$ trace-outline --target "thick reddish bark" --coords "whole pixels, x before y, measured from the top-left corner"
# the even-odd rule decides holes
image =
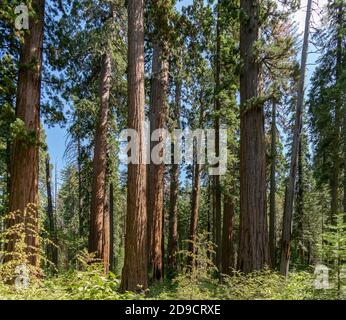
[[[25,128],[30,135],[34,137],[34,141],[28,141],[28,138],[16,138],[12,144],[10,166],[10,185],[9,208],[11,212],[18,211],[17,217],[9,222],[9,227],[23,220],[27,224],[33,224],[37,232],[38,230],[38,210],[30,210],[33,215],[24,216],[24,211],[28,204],[38,205],[38,177],[39,155],[40,117],[40,103],[42,60],[43,37],[44,25],[44,14],[45,0],[33,0],[32,3],[36,13],[34,17],[29,17],[29,32],[25,34],[20,56],[20,65],[17,88],[16,109],[16,117],[23,121]],[[29,259],[29,263],[35,266],[39,266],[39,261],[37,253],[39,246],[37,237],[29,229],[31,228],[26,228],[26,243],[28,247],[28,253],[32,254]],[[11,252],[14,250],[15,238],[6,245],[6,251]],[[6,260],[11,260],[11,256],[7,256]]]
[[[153,279],[161,280],[163,275],[162,252],[161,247],[163,231],[162,222],[164,196],[164,172],[165,168],[164,164],[155,164],[151,161],[149,166],[148,179],[148,228],[150,240],[148,245],[151,245],[151,264],[153,275]],[[153,50],[152,77],[150,116],[150,130],[152,132],[158,129],[164,129],[167,119],[167,101],[168,75],[168,62],[164,55],[163,48],[155,42]],[[151,150],[165,138],[161,135],[158,142],[151,142]]]
[[[242,18],[240,29],[240,52],[243,64],[240,77],[241,120],[240,155],[240,239],[238,259],[238,268],[246,273],[263,268],[268,262],[268,241],[265,203],[266,191],[264,121],[263,106],[256,101],[258,94],[260,68],[254,53],[254,45],[258,39],[259,27],[259,0],[241,0],[241,7],[247,18]]]
[[[222,247],[221,269],[221,273],[230,275],[234,267],[233,246],[233,228],[234,206],[233,199],[229,196],[225,196],[224,203],[224,213],[223,224]]]
[[[104,251],[104,245],[103,240],[105,239],[104,232],[105,222],[104,224],[106,196],[106,181],[107,159],[107,135],[108,121],[109,105],[110,87],[111,65],[111,60],[109,54],[104,54],[102,58],[100,85],[100,104],[99,117],[96,129],[95,138],[95,146],[93,164],[93,176],[91,198],[90,225],[89,240],[89,252],[96,253],[97,258],[103,259]],[[105,264],[105,269],[109,268]]]
[[[148,264],[147,253],[147,207],[146,184],[145,148],[144,143],[144,105],[145,101],[144,86],[144,0],[129,0],[128,3],[128,127],[135,130],[138,134],[136,158],[136,164],[130,163],[128,166],[128,183],[127,206],[126,234],[125,241],[125,259],[122,274],[121,290],[139,291],[147,288],[147,268]]]

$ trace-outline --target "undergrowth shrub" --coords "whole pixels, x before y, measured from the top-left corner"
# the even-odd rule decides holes
[[[230,275],[220,275],[213,263],[214,245],[207,240],[207,234],[202,234],[197,237],[195,244],[197,254],[193,257],[196,266],[190,270],[185,269],[174,279],[172,283],[165,283],[161,286],[154,286],[151,290],[150,296],[157,299],[205,299],[238,300],[301,300],[320,299],[328,294],[330,299],[335,299],[336,296],[324,290],[318,290],[314,289],[314,275],[307,272],[292,273],[286,278],[277,273],[269,269],[266,269],[248,274],[235,271]],[[187,251],[182,251],[181,254],[185,255],[185,260],[191,258],[191,253]]]
[[[7,227],[4,231],[0,233],[0,240],[2,249],[0,252],[1,261],[0,268],[0,281],[6,283],[11,282],[19,286],[27,286],[30,281],[37,281],[43,277],[44,273],[41,264],[49,265],[51,268],[55,268],[54,264],[46,258],[46,254],[44,248],[48,246],[56,246],[49,238],[49,236],[38,219],[38,208],[33,204],[28,204],[23,212],[17,211],[9,213],[1,217],[1,223]],[[11,250],[7,250],[8,245],[12,246]],[[37,264],[32,262],[37,260]]]
[[[85,249],[77,257],[80,266],[80,270],[73,270],[39,281],[32,282],[28,288],[17,289],[15,286],[7,285],[0,281],[0,299],[11,299],[15,300],[19,299],[28,300],[110,300],[143,299],[145,296],[129,292],[122,294],[118,292],[120,280],[112,272],[105,276],[102,263],[95,262],[94,256],[88,253]]]

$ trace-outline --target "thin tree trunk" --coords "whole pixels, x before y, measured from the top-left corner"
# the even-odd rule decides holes
[[[222,246],[221,273],[230,275],[234,266],[233,259],[233,228],[234,206],[233,199],[229,196],[225,196],[224,201],[224,210],[223,229]]]
[[[147,254],[147,211],[146,178],[145,149],[144,140],[144,105],[145,101],[144,86],[144,0],[129,0],[128,3],[128,128],[136,130],[138,137],[136,144],[136,164],[132,163],[128,164],[128,183],[127,206],[126,234],[125,241],[125,259],[122,273],[121,290],[137,291],[146,290],[148,285],[147,278],[147,269],[148,265]]]
[[[189,242],[188,249],[191,255],[189,259],[188,264],[189,268],[194,268],[196,263],[195,259],[196,255],[196,245],[197,235],[198,219],[200,203],[200,182],[201,164],[198,163],[197,154],[197,143],[194,143],[194,163],[192,191],[192,210],[190,220],[190,227]],[[204,108],[202,104],[201,106],[199,124],[199,128],[201,128],[203,124],[204,120]]]
[[[297,204],[296,208],[297,212],[296,217],[297,215],[297,239],[299,243],[298,250],[299,256],[302,264],[303,262],[304,264],[304,249],[303,251],[304,242],[303,244],[304,238],[303,222],[304,216],[304,193],[303,170],[303,151],[302,136],[299,143],[298,158],[298,170],[297,193],[297,199],[296,197]]]
[[[46,179],[47,201],[47,213],[49,225],[49,230],[51,241],[53,241],[55,245],[56,244],[57,238],[55,220],[54,222],[53,203],[52,197],[51,178],[51,171],[49,157],[47,154],[46,159],[46,164],[45,162],[46,168]],[[56,267],[58,263],[58,255],[57,248],[49,243],[47,250],[48,249],[48,258]]]
[[[149,166],[148,189],[148,229],[150,238],[149,243],[151,246],[151,264],[154,280],[162,280],[162,272],[163,268],[162,261],[162,252],[161,247],[163,230],[162,227],[162,220],[164,197],[164,172],[165,168],[164,163],[156,164],[152,160]],[[150,131],[153,132],[158,129],[164,129],[167,115],[167,103],[166,99],[168,84],[168,61],[164,56],[164,51],[160,44],[155,43],[153,47],[152,80],[150,114]],[[163,141],[165,137],[161,135],[158,142],[151,142],[151,151],[159,143]]]
[[[168,253],[167,266],[169,271],[177,271],[177,260],[176,256],[178,245],[178,204],[179,182],[179,164],[172,163],[171,172],[170,195],[169,227],[168,244]],[[175,108],[174,112],[176,124],[175,128],[180,129],[180,116],[181,94],[181,81],[179,78],[175,83]],[[174,144],[172,144],[172,152],[174,149]]]
[[[207,216],[207,241],[209,242],[212,240],[211,237],[212,216],[211,214],[213,211],[212,194],[213,196],[212,187],[212,182],[211,177],[209,177],[208,182],[208,198],[207,209],[208,207]],[[208,249],[207,256],[210,260],[211,257],[211,253]]]
[[[77,160],[78,180],[78,207],[79,227],[79,236],[82,237],[84,233],[84,223],[82,207],[82,183],[81,164],[81,143],[79,135],[80,134],[78,131],[77,144]]]
[[[242,19],[240,29],[240,52],[243,63],[240,79],[241,121],[240,134],[240,237],[238,260],[238,268],[244,272],[248,273],[262,268],[269,263],[268,241],[266,211],[266,180],[264,118],[263,107],[261,103],[257,102],[259,85],[260,67],[254,54],[254,46],[259,37],[259,0],[241,0],[241,7],[247,17]]]
[[[271,138],[271,160],[270,183],[270,205],[269,228],[269,244],[271,264],[272,268],[275,268],[276,264],[276,176],[275,178],[276,172],[277,149],[276,142],[276,134],[277,130],[276,125],[276,101],[272,101],[272,115]]]
[[[103,232],[102,236],[103,236],[102,242],[103,244],[102,255],[102,259],[104,267],[104,271],[107,275],[110,269],[110,244],[111,246],[110,239],[110,211],[108,199],[107,195],[106,194],[105,200],[103,214]]]
[[[165,220],[165,206],[163,209],[162,216],[162,230],[161,247],[161,253],[162,274],[161,278],[163,279],[165,276],[165,268],[164,264],[165,256],[165,225],[166,227]]]
[[[346,103],[344,102],[343,101],[344,107],[343,105],[344,112],[343,110],[344,115],[343,124],[343,142],[344,140],[343,149],[343,162],[344,166],[343,185],[343,204],[344,218],[344,222],[346,222]]]
[[[291,154],[290,172],[286,189],[283,220],[281,252],[280,269],[280,274],[287,276],[289,269],[289,264],[291,252],[290,248],[291,244],[292,223],[294,195],[297,171],[297,164],[298,150],[302,123],[304,92],[304,87],[306,67],[309,39],[309,29],[311,14],[312,0],[308,0],[306,16],[304,37],[302,54],[301,59],[300,79],[298,85],[298,91],[296,115]]]
[[[340,178],[339,176],[340,172],[339,167],[339,161],[338,156],[339,158],[338,152],[335,152],[333,159],[333,164],[331,182],[331,202],[330,217],[330,221],[331,225],[336,223],[336,218],[339,208],[339,182]],[[338,145],[338,139],[335,139],[335,144]]]
[[[216,67],[215,74],[215,86],[216,84],[215,93],[215,120],[214,124],[215,134],[215,153],[216,157],[219,157],[220,150],[219,149],[219,142],[220,138],[219,134],[220,118],[219,112],[220,113],[221,106],[219,94],[220,88],[221,59],[221,36],[220,5],[221,7],[220,1],[218,1],[217,8],[217,24],[216,47],[216,59],[215,63]],[[221,203],[221,195],[220,176],[215,174],[214,179],[214,194],[215,204],[214,202],[215,210],[215,219],[216,255],[215,259],[217,268],[220,270],[221,264],[221,255],[222,251],[221,247],[222,243],[221,224],[222,224]]]
[[[189,241],[190,239],[189,246],[189,251],[191,255],[188,264],[191,268],[195,267],[195,263],[196,247],[195,245],[197,233],[198,219],[200,200],[200,177],[201,165],[197,163],[197,161],[195,158],[194,169],[193,185],[192,200],[192,209],[190,221],[190,232]]]
[[[22,120],[26,130],[35,137],[35,141],[23,141],[23,139],[17,138],[13,141],[11,152],[9,209],[11,212],[18,211],[17,217],[9,221],[9,227],[24,220],[25,225],[34,224],[35,232],[38,232],[38,191],[39,157],[40,121],[40,103],[41,83],[42,57],[44,22],[44,16],[45,0],[33,0],[32,5],[36,12],[35,17],[29,17],[29,31],[25,34],[20,56],[20,66],[17,87],[16,110],[16,117]],[[34,266],[39,266],[38,249],[39,251],[39,241],[35,235],[31,230],[31,226],[26,229],[26,240],[27,250],[30,255],[28,262]],[[7,244],[6,250],[9,254],[15,250],[15,246],[16,236],[14,235]],[[29,215],[24,216],[24,210],[29,204],[33,204],[37,208],[32,208]],[[12,260],[12,256],[7,255],[5,261]]]
[[[334,135],[333,142],[335,146],[334,148],[333,163],[333,175],[331,181],[331,212],[330,223],[335,224],[337,219],[336,217],[339,212],[340,208],[339,203],[339,193],[340,173],[341,159],[339,155],[339,148],[341,141],[341,133],[340,129],[342,126],[342,116],[343,106],[342,93],[339,93],[336,99],[335,110],[335,116]],[[337,41],[336,54],[336,81],[338,85],[344,86],[339,82],[342,81],[343,64],[343,33],[343,9],[341,4],[338,9],[337,23],[338,25]]]
[[[109,207],[110,227],[110,244],[109,259],[110,271],[114,271],[115,266],[114,255],[114,213],[115,215],[114,208],[114,189],[113,182],[110,183],[109,198]]]
[[[102,56],[102,60],[100,90],[100,105],[99,118],[96,129],[95,138],[95,146],[93,164],[93,176],[91,198],[90,225],[89,240],[89,252],[95,253],[98,258],[103,259],[103,254],[104,246],[103,241],[104,237],[103,233],[105,224],[104,224],[106,193],[106,181],[107,159],[107,135],[108,121],[109,105],[110,87],[111,65],[111,60],[110,55],[107,53]]]

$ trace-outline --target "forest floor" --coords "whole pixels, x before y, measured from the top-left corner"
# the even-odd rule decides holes
[[[6,285],[0,282],[0,299],[5,300],[110,300],[148,299],[169,300],[183,299],[190,300],[200,299],[205,300],[211,299],[216,300],[282,300],[345,299],[346,295],[331,290],[316,290],[313,286],[313,275],[306,272],[292,273],[286,280],[277,274],[267,270],[245,276],[237,273],[232,276],[226,276],[222,281],[200,268],[191,274],[181,273],[172,280],[167,280],[161,283],[152,285],[145,293],[139,294],[129,292],[119,294],[120,279],[111,273],[107,277],[97,268],[91,267],[87,270],[67,272],[30,283],[27,288]]]

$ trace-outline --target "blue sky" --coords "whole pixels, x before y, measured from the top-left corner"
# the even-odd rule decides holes
[[[65,163],[63,156],[64,155],[66,138],[66,130],[57,126],[52,128],[48,128],[47,126],[44,126],[45,132],[46,130],[48,150],[51,157],[51,161],[54,165],[57,165],[58,173],[64,167]],[[302,9],[295,15],[295,19],[298,23],[300,32],[301,31],[302,33],[304,24],[305,16],[305,12],[306,0],[302,0]],[[307,86],[315,68],[315,63],[317,58],[317,54],[309,54],[308,64],[309,63],[306,81]],[[177,9],[179,10],[185,5],[192,3],[192,0],[182,0],[177,3]],[[320,6],[324,4],[327,0],[320,0],[319,3]],[[318,24],[316,13],[313,20]],[[313,51],[313,48],[310,48],[310,51]]]

